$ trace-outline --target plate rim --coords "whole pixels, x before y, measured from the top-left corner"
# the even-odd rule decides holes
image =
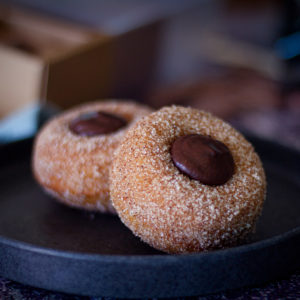
[[[225,255],[232,252],[232,254],[238,252],[240,253],[268,247],[285,241],[300,234],[300,226],[296,227],[283,233],[258,241],[246,244],[242,244],[237,246],[195,253],[173,254],[163,253],[165,254],[144,254],[146,255],[138,254],[103,254],[79,252],[54,249],[36,245],[10,238],[4,237],[0,235],[0,244],[15,248],[21,250],[32,252],[43,255],[49,255],[61,258],[82,259],[80,260],[98,261],[102,259],[109,261],[109,260],[122,262],[124,259],[129,260],[155,260],[159,261],[169,259],[171,256],[172,260],[176,258],[195,259],[200,257],[216,255]]]

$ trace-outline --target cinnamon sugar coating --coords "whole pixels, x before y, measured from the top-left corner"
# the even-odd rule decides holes
[[[169,253],[180,253],[197,252],[226,247],[237,243],[254,230],[256,221],[261,212],[265,198],[266,184],[265,174],[260,159],[249,142],[238,132],[222,120],[206,112],[178,106],[172,106],[163,108],[142,119],[129,130],[115,154],[110,176],[111,184],[111,196],[112,202],[122,221],[138,236],[153,247]],[[209,186],[192,179],[181,173],[172,162],[170,148],[175,138],[190,134],[196,134],[209,135],[213,138],[222,142],[228,147],[232,154],[235,165],[234,175],[225,184],[217,186]]]
[[[34,175],[36,179],[44,189],[48,193],[60,201],[68,205],[95,211],[115,213],[109,197],[109,182],[108,178],[113,154],[126,132],[137,120],[151,112],[151,108],[132,102],[120,102],[113,100],[109,101],[101,101],[93,102],[76,107],[63,113],[52,119],[42,128],[35,140],[33,154],[32,166]],[[70,122],[82,114],[101,111],[117,115],[123,118],[127,121],[127,125],[113,133],[100,135],[89,137],[77,135],[69,129]]]

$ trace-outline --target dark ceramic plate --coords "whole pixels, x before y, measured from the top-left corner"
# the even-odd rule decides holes
[[[264,163],[268,181],[268,194],[263,214],[259,222],[256,233],[247,244],[229,249],[190,255],[166,255],[148,246],[132,235],[116,216],[92,214],[69,208],[57,203],[44,194],[32,177],[30,169],[30,160],[32,140],[22,141],[0,148],[0,275],[22,283],[51,290],[83,295],[122,297],[169,297],[198,295],[246,286],[257,285],[284,276],[300,267],[299,255],[300,251],[300,154],[282,146],[255,138],[251,138]]]

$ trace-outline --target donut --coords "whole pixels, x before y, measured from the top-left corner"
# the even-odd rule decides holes
[[[109,197],[109,170],[111,165],[113,154],[126,132],[137,120],[151,112],[151,108],[129,101],[125,102],[110,100],[84,104],[62,113],[46,123],[37,136],[34,143],[32,165],[34,176],[38,182],[46,192],[67,205],[88,210],[115,213]]]
[[[236,130],[222,120],[207,112],[179,106],[170,106],[153,113],[140,120],[129,130],[115,153],[110,175],[111,201],[122,221],[132,232],[154,248],[165,252],[178,254],[205,251],[232,246],[244,240],[255,228],[256,221],[262,210],[266,189],[266,179],[262,164],[252,145]]]

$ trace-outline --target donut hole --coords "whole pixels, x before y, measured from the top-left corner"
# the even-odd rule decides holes
[[[71,206],[93,211],[116,213],[109,198],[109,173],[112,162],[113,155],[127,131],[135,122],[152,111],[148,107],[129,101],[122,101],[108,100],[106,101],[97,101],[81,105],[63,113],[48,121],[40,131],[35,141],[33,153],[33,172],[36,179],[44,189],[48,193],[52,195],[59,201]],[[75,119],[87,115],[87,119],[97,112],[103,112],[107,114],[111,114],[124,119],[125,126],[114,132],[109,134],[103,134],[89,137],[75,134],[70,130],[69,125]]]
[[[256,220],[260,213],[265,196],[266,181],[264,172],[260,161],[251,144],[246,141],[243,136],[228,124],[208,113],[193,109],[173,106],[164,108],[144,118],[131,128],[115,153],[111,174],[111,198],[114,206],[123,222],[139,237],[152,246],[160,250],[171,253],[182,253],[204,251],[226,247],[237,243],[254,230]],[[222,185],[213,186],[204,184],[185,175],[173,164],[171,153],[172,144],[179,138],[190,134],[197,134],[206,136],[221,142],[226,145],[232,155],[233,165],[232,176]]]

